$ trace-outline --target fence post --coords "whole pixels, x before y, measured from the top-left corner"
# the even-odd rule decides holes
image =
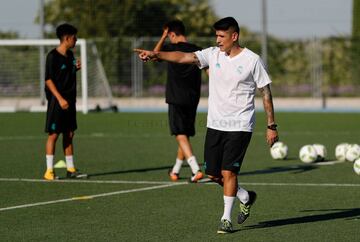
[[[131,90],[132,88],[132,96],[135,97],[141,97],[143,93],[143,63],[138,59],[137,55],[138,54],[134,52],[132,56],[131,70],[131,74],[132,78],[131,81],[132,85]],[[142,38],[132,38],[132,49],[137,48],[141,46],[142,40],[143,42]]]

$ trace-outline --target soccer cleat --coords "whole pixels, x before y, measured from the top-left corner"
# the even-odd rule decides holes
[[[168,172],[168,174],[170,178],[171,181],[177,181],[179,178],[179,174],[175,173],[172,172],[172,170],[171,168]]]
[[[224,220],[221,220],[219,227],[217,231],[218,234],[221,234],[232,233],[233,231],[232,223],[228,220],[226,219],[222,219]]]
[[[52,170],[46,170],[45,174],[44,175],[44,179],[47,180],[55,180],[59,179],[59,177],[55,175],[54,171]]]
[[[71,179],[87,178],[88,178],[88,175],[84,173],[79,172],[78,170],[74,169],[74,171],[71,171],[67,170],[66,178]]]
[[[250,209],[251,207],[255,202],[257,195],[254,191],[248,191],[249,197],[249,201],[245,204],[243,204],[240,200],[240,211],[238,215],[238,221],[237,219],[238,224],[240,224],[244,223],[247,218],[249,217],[250,213]]]
[[[203,178],[203,173],[201,171],[197,171],[196,174],[193,174],[190,179],[190,182],[195,183],[201,179]]]

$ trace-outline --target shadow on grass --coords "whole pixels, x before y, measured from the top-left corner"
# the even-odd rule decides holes
[[[298,173],[307,172],[319,168],[318,166],[308,165],[290,165],[292,166],[272,167],[266,169],[247,172],[240,172],[240,176],[267,174],[285,172],[291,172],[294,174]],[[174,166],[169,166],[154,167],[146,168],[141,168],[115,171],[101,172],[96,173],[88,174],[89,177],[112,175],[130,173],[135,173],[148,172],[153,171],[166,170],[166,171],[172,168]],[[183,167],[188,167],[188,165],[183,165]],[[179,178],[181,179],[185,179],[187,178],[181,177]],[[199,163],[200,167],[204,165]]]
[[[272,167],[265,169],[247,172],[241,172],[240,170],[240,176],[252,175],[267,174],[276,173],[287,172],[291,172],[294,174],[312,171],[312,170],[320,168],[318,166],[310,165],[291,165],[289,166],[284,166]]]
[[[110,175],[120,174],[129,173],[135,173],[146,172],[153,171],[164,170],[168,170],[172,168],[174,166],[162,166],[160,167],[145,168],[133,169],[123,170],[115,171],[103,172],[88,174],[89,177],[103,176]]]
[[[330,220],[341,219],[346,219],[355,218],[360,215],[360,208],[353,208],[349,209],[340,209],[318,210],[306,210],[300,212],[329,212],[324,214],[311,215],[299,217],[283,219],[264,221],[259,223],[255,225],[246,226],[241,230],[248,230],[262,228],[276,227],[290,225],[295,224],[299,224],[317,222]]]

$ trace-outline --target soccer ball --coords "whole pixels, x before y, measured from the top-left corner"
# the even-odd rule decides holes
[[[345,161],[346,159],[346,153],[348,149],[349,145],[348,143],[340,143],[342,144],[338,144],[335,149],[335,156],[337,160],[341,161]]]
[[[317,155],[317,161],[321,161],[325,160],[325,159],[327,155],[327,150],[325,146],[321,144],[313,144],[314,149],[315,148]]]
[[[285,159],[287,157],[288,153],[288,146],[282,142],[275,142],[270,149],[270,152],[273,159]]]
[[[317,157],[317,153],[313,145],[306,145],[302,147],[299,152],[299,157],[302,162],[307,163],[312,163],[316,161]]]
[[[360,175],[360,158],[356,159],[358,160],[355,160],[353,168],[356,174],[359,175]]]
[[[353,162],[358,158],[360,157],[360,146],[357,144],[350,144],[347,149],[345,157],[347,161]]]

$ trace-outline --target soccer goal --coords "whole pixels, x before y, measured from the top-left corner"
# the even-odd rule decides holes
[[[0,111],[6,112],[23,111],[46,111],[46,101],[44,93],[45,81],[45,59],[48,52],[59,44],[59,40],[55,39],[38,39],[34,40],[28,39],[16,39],[6,40],[2,39],[0,43]],[[82,68],[78,75],[77,106],[78,110],[87,113],[92,109],[100,108],[114,108],[110,86],[95,44],[84,39],[78,39],[76,46],[73,50],[75,57],[80,59],[82,63]]]

